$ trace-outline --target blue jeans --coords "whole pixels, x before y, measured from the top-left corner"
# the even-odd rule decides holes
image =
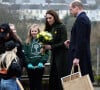
[[[10,79],[6,79],[8,80],[1,79],[1,85],[0,90],[20,90],[16,82],[16,79],[12,78]]]

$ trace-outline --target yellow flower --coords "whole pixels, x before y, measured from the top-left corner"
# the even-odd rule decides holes
[[[37,34],[37,38],[39,38],[39,34]]]
[[[52,34],[46,31],[44,31],[40,32],[38,35],[37,33],[37,38],[38,38],[40,42],[45,43],[47,43],[51,41],[52,39]]]
[[[44,40],[49,40],[47,36],[43,37],[46,39]]]
[[[57,31],[53,32],[56,34],[57,34]]]

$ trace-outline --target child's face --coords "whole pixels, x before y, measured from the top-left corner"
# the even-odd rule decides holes
[[[36,37],[39,32],[38,28],[36,27],[32,29],[31,30],[31,35],[33,38],[37,38]]]

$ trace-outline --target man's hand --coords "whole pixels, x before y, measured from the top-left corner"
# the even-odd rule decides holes
[[[74,66],[75,65],[78,65],[79,63],[79,59],[77,58],[76,57],[73,61]]]

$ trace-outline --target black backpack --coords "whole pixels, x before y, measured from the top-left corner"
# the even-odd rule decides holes
[[[15,76],[20,77],[22,73],[22,70],[20,62],[18,57],[14,59],[13,60],[9,68],[8,69],[8,73],[7,74],[11,76]]]

